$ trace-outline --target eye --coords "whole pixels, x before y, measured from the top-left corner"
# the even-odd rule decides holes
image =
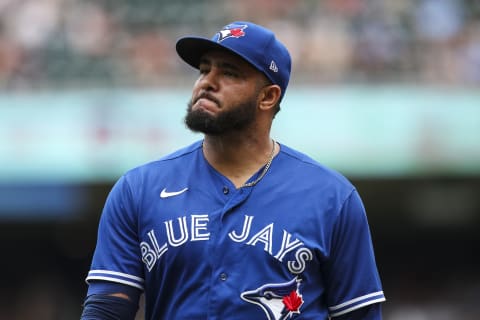
[[[225,76],[230,77],[238,77],[238,73],[234,71],[230,70],[226,69],[228,70],[224,70],[223,73]]]
[[[272,293],[270,292],[266,292],[264,295],[264,296],[267,300],[271,300],[273,297]]]
[[[201,74],[205,74],[209,72],[210,70],[210,69],[209,65],[205,64],[200,64],[198,68],[199,69],[199,73]]]

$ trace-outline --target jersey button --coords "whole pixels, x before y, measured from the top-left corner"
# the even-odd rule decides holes
[[[227,195],[229,192],[229,188],[225,186],[223,188],[223,194]]]
[[[220,279],[220,280],[224,281],[227,280],[227,274],[222,272],[219,277]]]

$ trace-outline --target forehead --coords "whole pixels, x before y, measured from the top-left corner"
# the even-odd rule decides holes
[[[235,54],[225,50],[212,50],[207,52],[202,56],[200,60],[200,64],[209,64],[221,66],[229,66],[234,67],[238,69],[253,73],[261,73],[256,69],[249,63],[242,58]]]

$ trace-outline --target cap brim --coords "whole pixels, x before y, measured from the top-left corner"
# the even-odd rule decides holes
[[[231,51],[233,54],[234,52],[223,46],[209,39],[198,37],[185,37],[178,40],[176,44],[176,50],[179,56],[187,63],[193,67],[198,69],[200,62],[201,57],[207,52],[214,49],[221,49]]]

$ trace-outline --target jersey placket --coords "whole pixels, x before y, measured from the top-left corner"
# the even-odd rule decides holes
[[[242,188],[238,189],[232,188],[228,188],[229,192],[224,192],[227,199],[224,207],[211,215],[210,232],[209,253],[210,251],[209,262],[212,270],[210,282],[209,307],[208,319],[222,319],[222,301],[226,299],[233,303],[232,299],[241,298],[239,297],[229,297],[230,293],[229,286],[229,272],[233,270],[225,261],[223,257],[230,243],[220,240],[225,238],[225,234],[230,231],[225,227],[224,222],[225,216],[246,200],[253,188]]]

